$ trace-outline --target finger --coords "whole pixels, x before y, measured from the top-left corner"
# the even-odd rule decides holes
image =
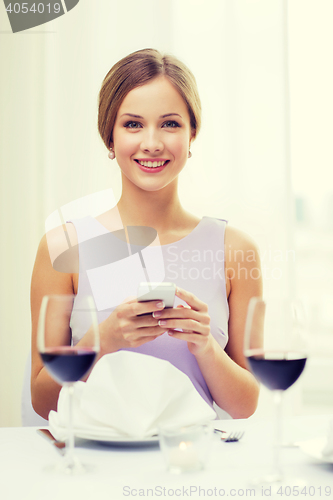
[[[176,295],[180,298],[184,300],[189,306],[195,310],[199,311],[208,309],[207,308],[207,306],[204,302],[197,298],[194,294],[187,291],[181,288],[177,287],[176,291]]]
[[[200,334],[192,333],[180,332],[176,330],[168,330],[168,335],[176,339],[183,340],[191,343],[198,344],[202,342],[202,337]]]
[[[208,334],[209,330],[206,325],[194,320],[190,319],[173,319],[165,320],[163,319],[158,322],[159,326],[166,329],[181,329],[187,331],[203,334]]]
[[[202,312],[195,311],[194,309],[183,307],[185,308],[167,308],[163,310],[159,311],[155,311],[151,314],[154,318],[158,318],[159,320],[166,319],[192,319],[201,322],[201,321],[205,322],[205,317]]]
[[[162,335],[164,333],[165,329],[163,330],[157,325],[158,326],[145,327],[141,327],[136,329],[138,337],[139,338],[143,337],[148,336],[146,337],[158,336]]]
[[[136,301],[131,303],[130,305],[131,309],[130,312],[130,316],[139,316],[145,314],[150,314],[155,311],[159,311],[164,309],[165,305],[163,301],[159,300],[142,302],[138,302],[136,299]]]
[[[165,307],[164,301],[158,300],[156,300],[154,301],[138,302],[139,308],[140,306],[140,311],[142,311],[145,313],[151,313],[158,310],[163,310]]]
[[[148,313],[149,314],[139,315],[132,319],[134,328],[154,327],[158,326],[158,319],[155,318],[152,314]]]

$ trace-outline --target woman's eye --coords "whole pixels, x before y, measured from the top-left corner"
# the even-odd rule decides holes
[[[124,125],[125,128],[134,129],[141,127],[140,123],[133,121],[128,121],[130,122],[126,122]]]
[[[172,120],[165,122],[163,125],[163,127],[172,128],[180,127],[179,123],[173,120]]]

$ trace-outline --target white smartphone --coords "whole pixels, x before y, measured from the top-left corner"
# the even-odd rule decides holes
[[[137,297],[139,302],[149,301],[154,300],[163,300],[166,307],[173,307],[174,303],[176,287],[175,283],[166,282],[162,283],[148,282],[143,282],[139,285]]]

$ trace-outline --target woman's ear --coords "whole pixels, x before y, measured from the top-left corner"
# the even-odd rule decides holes
[[[196,130],[192,128],[191,130],[190,143],[190,147],[191,145],[194,140],[196,136]]]

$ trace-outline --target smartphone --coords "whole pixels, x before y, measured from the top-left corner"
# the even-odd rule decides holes
[[[138,301],[141,302],[155,300],[163,300],[166,307],[173,307],[174,303],[176,288],[176,284],[167,282],[161,283],[147,282],[143,282],[139,284],[138,293]]]

